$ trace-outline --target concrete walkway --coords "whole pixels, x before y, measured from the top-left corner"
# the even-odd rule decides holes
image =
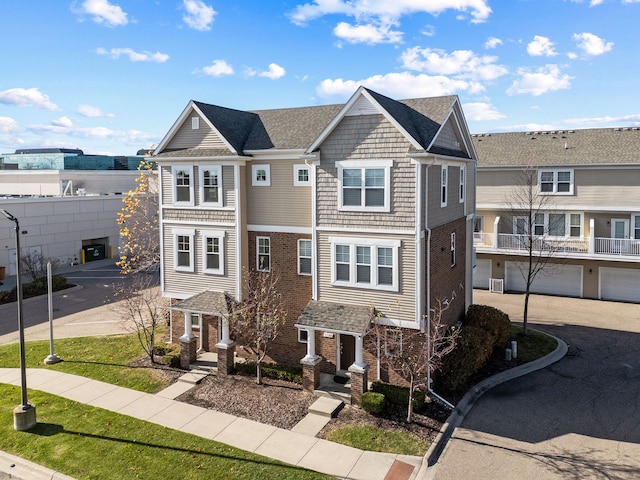
[[[344,479],[381,480],[388,478],[415,478],[424,458],[419,457],[364,451],[303,434],[267,425],[174,400],[158,395],[149,394],[86,378],[43,368],[27,370],[27,384],[29,388],[39,390],[92,406],[101,408],[216,441],[284,462]],[[0,383],[20,385],[20,369],[0,368]],[[390,471],[404,471],[413,473],[400,477],[387,477]],[[22,477],[26,480],[42,478],[66,478],[58,476],[38,477],[34,471],[34,476]]]

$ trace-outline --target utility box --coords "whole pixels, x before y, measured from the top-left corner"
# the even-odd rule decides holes
[[[101,260],[106,258],[106,246],[101,244],[94,244],[88,245],[83,247],[84,252],[85,262]]]

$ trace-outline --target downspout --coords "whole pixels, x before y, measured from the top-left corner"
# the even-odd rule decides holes
[[[312,205],[311,203],[312,236],[312,299],[318,301],[318,264],[317,260],[318,256],[317,253],[318,249],[317,244],[317,201],[316,166],[309,163],[307,159],[304,159],[305,165],[308,166],[312,175]]]
[[[160,277],[161,295],[163,295],[165,291],[164,266],[164,237],[163,200],[163,188],[162,167],[156,163],[158,170],[158,211],[160,223],[159,230],[160,256]],[[171,336],[170,343],[172,338]]]
[[[423,293],[424,277],[424,250],[423,243],[424,235],[422,219],[423,204],[422,189],[422,166],[420,162],[416,162],[416,196],[417,200],[416,205],[415,232],[416,266],[417,264],[416,275],[416,321],[422,331],[424,330],[424,319],[423,315],[424,309]]]
[[[236,216],[236,240],[235,244],[236,248],[236,286],[236,300],[241,301],[242,299],[242,253],[243,249],[242,236],[242,208],[240,174],[240,166],[237,162],[234,166],[234,180]]]

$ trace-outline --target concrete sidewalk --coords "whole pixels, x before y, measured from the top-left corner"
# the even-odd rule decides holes
[[[129,389],[79,376],[46,369],[27,369],[27,387],[63,397],[71,400],[136,418],[219,442],[284,462],[344,479],[381,480],[388,478],[406,479],[415,478],[424,458],[419,457],[364,451],[317,438],[166,398]],[[0,383],[20,385],[20,369],[0,368]],[[51,471],[48,477],[36,476],[37,472],[32,477],[17,477],[26,480],[45,478],[70,478]],[[386,476],[393,469],[391,475],[396,471],[413,472],[410,476]],[[40,471],[47,471],[40,466]]]

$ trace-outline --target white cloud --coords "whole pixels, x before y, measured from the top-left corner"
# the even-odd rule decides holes
[[[289,15],[292,22],[298,25],[304,25],[310,21],[328,14],[341,14],[353,17],[357,19],[376,19],[394,21],[405,15],[416,13],[426,13],[437,15],[447,10],[455,10],[465,13],[470,13],[473,23],[480,23],[486,21],[492,11],[486,0],[433,0],[429,1],[407,0],[381,1],[361,0],[312,0],[312,2],[297,6]]]
[[[414,47],[404,51],[401,56],[403,67],[412,70],[434,74],[456,76],[461,79],[469,79],[489,81],[493,80],[508,73],[506,67],[496,64],[498,58],[494,56],[478,56],[469,50],[458,50],[448,53],[440,49]]]
[[[424,74],[415,75],[408,72],[392,73],[384,75],[375,75],[362,80],[324,79],[316,89],[320,97],[333,97],[337,99],[345,99],[352,95],[359,85],[363,85],[371,89],[393,98],[415,98],[448,95],[461,91],[465,91],[474,94],[482,91],[484,87],[474,82],[451,79],[445,76],[432,76]]]
[[[534,40],[527,45],[527,51],[529,55],[534,56],[546,56],[548,57],[557,55],[557,53],[554,49],[554,43],[550,41],[547,37],[537,35],[534,36]]]
[[[224,75],[233,75],[234,71],[231,65],[230,65],[224,60],[214,60],[211,66],[207,66],[202,69],[205,74],[216,77],[220,77]]]
[[[168,54],[164,54],[159,52],[154,53],[146,51],[141,52],[137,52],[130,48],[113,48],[109,50],[102,48],[97,48],[96,53],[106,56],[112,59],[117,59],[121,56],[127,56],[131,62],[149,62],[164,63],[170,58]]]
[[[430,37],[434,36],[436,33],[436,27],[433,25],[425,25],[425,26],[420,32],[421,34],[425,36]]]
[[[90,105],[82,104],[77,107],[76,112],[81,115],[87,117],[114,117],[114,114],[107,114],[103,112],[100,108]]]
[[[575,125],[609,124],[618,125],[626,124],[634,126],[640,126],[640,113],[638,114],[634,114],[619,116],[590,117],[577,118],[564,120],[565,123]]]
[[[207,5],[201,0],[183,0],[183,5],[187,13],[183,16],[183,20],[189,27],[199,31],[207,31],[211,29],[211,25],[213,22],[214,17],[217,13],[211,6]]]
[[[55,126],[67,128],[69,128],[73,127],[73,125],[72,121],[68,117],[64,116],[52,121],[51,124]]]
[[[498,111],[492,104],[482,102],[472,103],[466,103],[462,105],[465,116],[467,120],[476,121],[480,121],[499,120],[507,117]]]
[[[384,43],[398,43],[402,41],[402,32],[391,30],[391,25],[376,25],[372,24],[358,25],[351,25],[345,22],[340,22],[334,29],[333,33],[338,37],[350,43],[365,43],[370,45]]]
[[[103,24],[110,27],[121,26],[126,25],[128,22],[127,13],[123,11],[119,5],[113,5],[107,0],[85,0],[80,7],[79,12],[91,15],[94,22],[99,24]]]
[[[523,68],[518,69],[519,78],[515,80],[506,92],[508,95],[525,94],[530,94],[534,96],[538,96],[551,91],[555,91],[563,89],[569,89],[571,85],[572,76],[561,74],[559,66],[553,64],[549,64],[534,70]]]
[[[286,73],[285,69],[279,65],[275,63],[271,63],[268,70],[258,73],[259,76],[265,77],[274,80],[283,77]]]
[[[497,47],[498,46],[503,44],[502,40],[496,37],[489,37],[485,43],[484,45],[485,49],[493,49]]]
[[[17,132],[20,130],[18,125],[16,121],[12,118],[8,117],[0,117],[0,133],[12,133]]]
[[[583,32],[585,33],[573,34],[573,40],[577,42],[577,47],[583,51],[586,56],[597,56],[603,54],[612,50],[614,43],[612,42],[607,42],[603,39],[591,33]]]
[[[22,107],[32,106],[52,111],[59,110],[59,108],[55,104],[51,102],[48,96],[40,92],[38,88],[13,88],[4,91],[0,91],[0,103]]]

